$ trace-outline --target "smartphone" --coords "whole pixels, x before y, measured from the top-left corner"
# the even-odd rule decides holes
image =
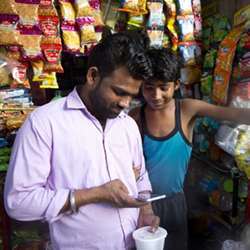
[[[137,196],[139,197],[136,197],[136,200],[146,202],[150,202],[166,198],[166,195],[162,194],[164,195],[155,194],[147,193],[142,193]]]

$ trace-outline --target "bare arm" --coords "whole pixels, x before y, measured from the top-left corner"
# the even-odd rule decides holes
[[[138,201],[131,197],[126,187],[120,180],[116,179],[106,183],[98,187],[91,188],[87,189],[76,190],[74,193],[77,208],[92,203],[98,203],[103,202],[110,203],[117,207],[140,207],[145,205],[146,203]],[[61,213],[63,213],[71,209],[70,208],[70,207],[69,196],[60,212]]]
[[[190,120],[195,117],[203,117],[205,116],[210,117],[217,120],[224,121],[222,120],[234,122],[238,124],[245,124],[250,125],[250,109],[242,108],[238,108],[228,107],[218,106],[211,104],[207,103],[203,101],[191,99],[187,99],[183,101],[184,109],[183,111],[189,113],[191,119]]]

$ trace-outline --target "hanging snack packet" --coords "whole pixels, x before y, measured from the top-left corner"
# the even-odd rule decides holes
[[[23,63],[18,63],[17,67],[15,69],[12,74],[14,80],[11,82],[10,87],[13,88],[30,88],[29,80],[27,78],[27,70],[29,66],[30,65],[26,62],[21,62]]]
[[[146,10],[147,1],[145,0],[122,0],[121,2],[122,8],[117,9],[120,11],[121,11],[133,13],[135,15],[140,15],[147,14],[147,8]]]
[[[31,27],[25,26],[27,27],[23,27],[20,31],[20,41],[22,45],[23,59],[26,60],[37,60],[43,58],[40,46],[42,36],[41,32],[42,31],[35,26]]]
[[[53,5],[49,6],[40,6],[39,9],[39,21],[40,27],[44,36],[58,36],[59,34],[59,26],[58,28],[59,23],[59,19],[56,11]]]
[[[196,42],[182,42],[180,43],[179,44],[179,49],[182,56],[184,60],[184,65],[199,65],[201,61],[201,50],[200,45]]]
[[[38,25],[38,11],[40,0],[15,0],[16,4],[16,9],[20,18],[19,24],[21,25],[19,26],[31,26]]]
[[[68,24],[73,25],[75,24],[75,20],[76,16],[75,11],[73,7],[72,2],[71,0],[59,0],[59,3],[61,14],[63,24]]]
[[[135,15],[130,13],[129,16],[128,23],[127,21],[128,29],[143,29],[144,20],[144,16],[142,15]]]
[[[33,76],[32,81],[35,82],[41,82],[46,79],[51,78],[51,74],[49,73],[47,73],[43,71],[44,65],[44,61],[40,60],[32,62],[31,61],[31,65],[33,70]]]
[[[59,33],[58,28],[59,21],[58,17],[54,16],[39,16],[39,20],[41,29],[44,36],[58,36]]]
[[[90,44],[96,43],[97,42],[96,31],[95,33],[94,23],[95,21],[93,17],[83,17],[77,19],[77,22],[80,28],[81,47],[83,49],[85,45]]]
[[[212,69],[214,68],[217,56],[217,50],[212,48],[212,49],[209,50],[205,55],[203,64],[203,68],[206,69]]]
[[[40,0],[40,6],[48,7],[52,5],[53,5],[53,0]]]
[[[21,54],[20,46],[5,46],[6,50],[6,55],[9,59],[17,61],[21,60],[22,55]]]
[[[92,9],[88,1],[89,0],[75,0],[74,5],[74,6],[76,10],[76,15],[77,19],[79,17],[84,17],[88,16],[86,17],[92,16]]]
[[[44,56],[46,60],[44,66],[44,72],[54,72],[63,73],[63,68],[62,68],[60,59],[61,57],[62,46],[60,37],[43,37],[42,39],[41,46]]]
[[[64,50],[69,52],[76,53],[80,52],[80,37],[78,32],[75,26],[70,25],[66,24],[63,24],[61,27],[63,40],[64,46]]]
[[[148,8],[150,12],[148,21],[147,26],[147,33],[150,39],[150,45],[154,47],[162,47],[163,42],[164,30],[164,25],[165,21],[164,19],[165,17],[163,13],[163,2],[150,1],[150,2],[146,3],[148,4]]]
[[[229,86],[232,68],[233,61],[237,45],[238,42],[243,31],[243,27],[236,27],[231,31],[225,39],[221,42],[220,47],[218,51],[218,55],[214,72],[214,78],[213,93],[212,98],[217,104],[226,105],[227,103]]]
[[[177,0],[177,3],[179,15],[191,15],[193,14],[192,5],[192,0]]]
[[[4,14],[0,14],[0,45],[20,45],[19,35],[20,35],[19,31],[17,29],[17,25],[19,18],[17,15]]]
[[[5,14],[16,15],[18,14],[15,6],[15,0],[1,0],[0,3],[0,14]]]
[[[187,16],[177,16],[177,20],[179,27],[180,31],[180,35],[181,41],[185,42],[189,41],[193,41],[194,39],[194,17],[193,15],[189,15]]]
[[[40,88],[45,89],[43,88],[50,89],[57,89],[59,88],[56,77],[56,73],[54,72],[50,72],[52,73],[48,74],[48,77],[47,77],[43,80],[41,86],[40,84]]]
[[[104,26],[104,24],[101,11],[100,6],[100,1],[98,0],[89,0],[90,7],[92,8],[92,15],[95,20],[94,25],[95,26]]]
[[[53,4],[52,4],[48,6],[44,5],[39,5],[38,12],[38,16],[57,16],[58,18],[58,14],[56,9]]]
[[[175,27],[176,15],[176,8],[175,1],[173,0],[165,0],[165,1],[167,8],[167,19],[166,24],[167,22],[167,28],[169,32],[171,37],[172,47],[173,50],[176,51],[178,47],[178,35]]]

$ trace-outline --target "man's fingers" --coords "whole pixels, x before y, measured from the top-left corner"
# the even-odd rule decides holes
[[[154,216],[154,218],[151,225],[150,230],[150,231],[154,233],[158,228],[160,223],[160,218],[158,216]]]

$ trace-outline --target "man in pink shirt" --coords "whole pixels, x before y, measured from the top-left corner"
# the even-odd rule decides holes
[[[142,81],[147,80],[151,75],[151,66],[140,43],[130,35],[121,33],[108,37],[100,42],[92,51],[89,57],[85,85],[78,86],[66,97],[37,108],[27,119],[18,133],[13,148],[5,185],[5,206],[9,215],[18,220],[48,220],[52,245],[54,250],[73,250],[87,249],[115,250],[132,249],[134,245],[131,234],[139,226],[150,225],[155,229],[159,224],[159,218],[154,215],[150,204],[145,204],[134,199],[140,192],[151,192],[151,186],[145,168],[140,135],[136,124],[133,119],[126,115],[122,110],[128,107],[133,96],[137,95]],[[136,180],[132,167],[140,167],[140,177]]]

